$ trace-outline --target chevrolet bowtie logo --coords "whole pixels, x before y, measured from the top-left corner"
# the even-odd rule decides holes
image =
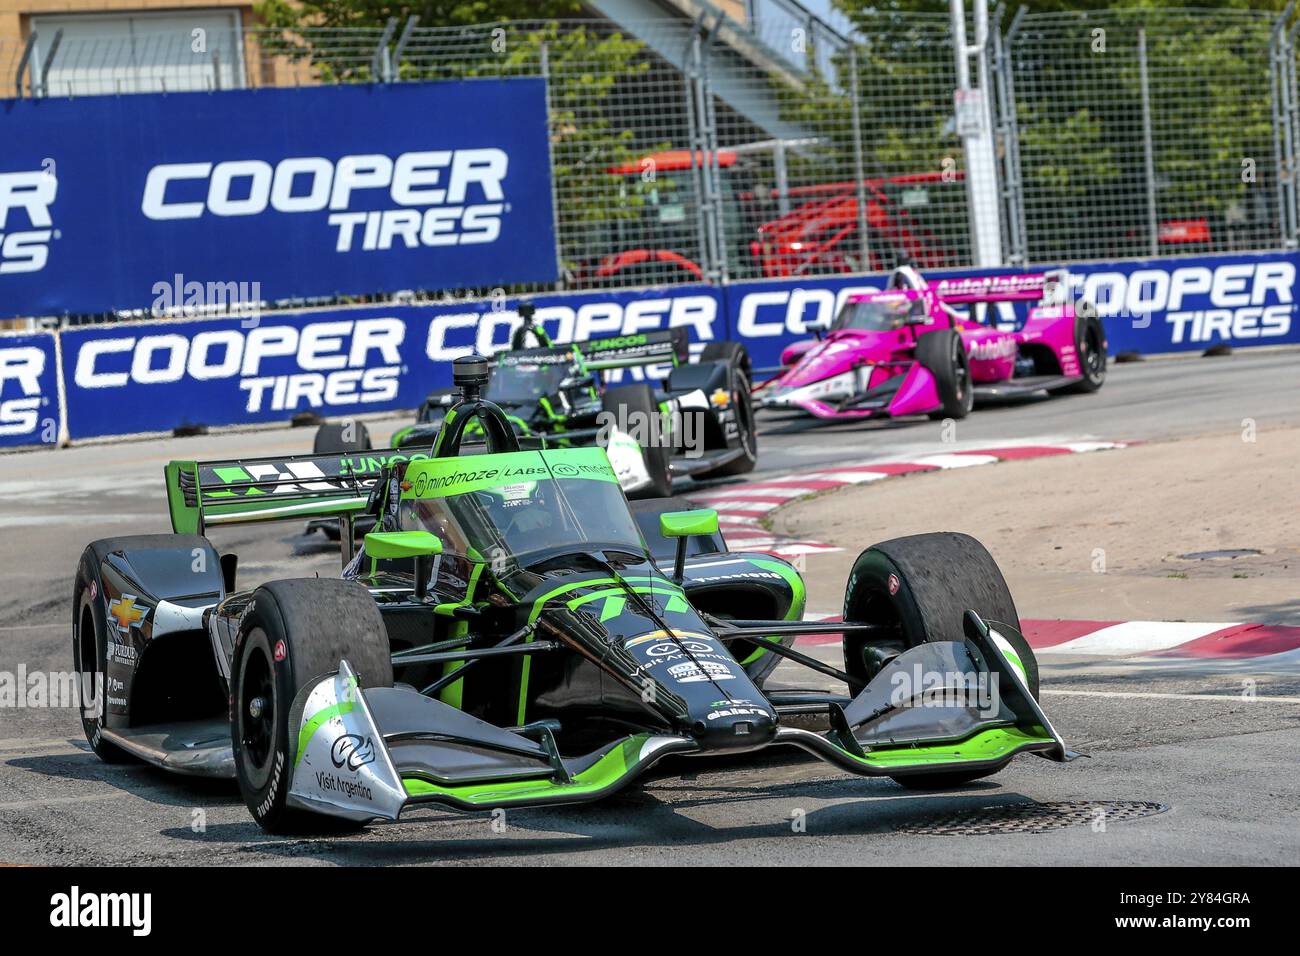
[[[128,633],[131,625],[138,624],[144,617],[148,609],[135,606],[136,596],[124,595],[119,599],[112,602],[109,607],[109,614],[117,623],[119,630],[124,633]]]

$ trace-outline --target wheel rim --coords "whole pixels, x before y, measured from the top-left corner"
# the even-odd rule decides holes
[[[276,703],[272,666],[262,645],[254,645],[245,660],[239,702],[240,742],[250,780],[256,787],[261,787],[270,776],[275,741]]]
[[[1080,347],[1083,352],[1083,364],[1085,372],[1090,378],[1097,379],[1103,373],[1105,357],[1102,352],[1094,329],[1088,327]]]

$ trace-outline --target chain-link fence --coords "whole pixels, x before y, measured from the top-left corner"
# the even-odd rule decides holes
[[[905,260],[924,268],[969,265],[972,256],[964,154],[954,110],[955,73],[950,21],[944,16],[884,12],[833,28],[790,0],[748,0],[745,23],[708,12],[698,18],[618,23],[603,19],[499,23],[466,28],[425,28],[413,20],[372,30],[172,30],[113,39],[42,24],[24,43],[0,47],[0,94],[56,97],[493,76],[546,76],[561,287],[573,289],[851,273],[883,269]],[[1300,233],[1300,206],[1293,176],[1300,158],[1300,111],[1296,95],[1296,30],[1288,13],[1159,10],[994,16],[984,82],[993,101],[1003,259],[1012,264],[1270,248],[1294,243]]]
[[[1026,257],[1031,261],[1108,258],[1268,248],[1280,241],[1274,202],[1278,182],[1272,155],[1269,42],[1273,19],[1269,14],[1227,10],[1167,11],[1158,16],[1122,11],[1023,18],[1006,46],[1015,92]]]

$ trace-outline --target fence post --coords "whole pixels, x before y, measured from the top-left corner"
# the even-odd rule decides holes
[[[20,99],[24,98],[23,81],[23,75],[27,70],[28,66],[38,35],[36,31],[32,31],[27,38],[15,75],[16,96]],[[29,87],[32,85],[29,77]]]
[[[556,291],[562,291],[564,287],[564,269],[560,231],[559,208],[557,182],[554,173],[555,156],[551,152],[552,174],[549,178],[552,206],[552,216],[555,227],[553,231],[558,278],[555,284]],[[540,70],[544,82],[548,136],[551,131],[552,103],[550,85],[549,45],[543,41],[540,47]],[[412,18],[418,20],[418,16]]]
[[[956,84],[953,96],[954,118],[966,160],[966,190],[973,266],[1003,265],[1001,214],[1001,200],[989,101],[987,61],[988,57],[987,0],[974,0],[976,32],[976,43],[968,46],[964,0],[949,0]],[[980,87],[974,90],[969,58],[976,55]]]
[[[1288,203],[1287,199],[1288,183],[1282,141],[1285,121],[1281,107],[1282,63],[1281,49],[1282,16],[1275,23],[1270,35],[1269,44],[1270,82],[1270,97],[1275,175],[1277,186],[1276,195],[1279,243],[1285,247],[1289,234]]]
[[[393,81],[400,81],[400,68],[401,58],[420,20],[420,15],[410,15],[407,20],[392,55],[390,62],[390,70]]]
[[[686,111],[687,135],[689,159],[689,172],[694,190],[697,233],[696,238],[699,257],[702,268],[707,272],[709,267],[705,207],[706,202],[702,171],[695,157],[700,154],[702,160],[700,126],[696,106],[696,91],[700,52],[699,48],[701,23],[703,14],[699,14],[692,25],[689,39],[683,52],[683,67],[682,71]]]
[[[48,76],[62,39],[64,29],[60,28],[56,31],[48,53],[42,58],[40,82],[40,97],[48,97]]]
[[[1028,12],[1028,6],[1021,5],[1005,35],[1001,33],[1001,7],[998,11],[997,21],[994,31],[994,64],[999,117],[998,130],[1003,142],[1004,187],[1009,251],[1008,260],[1010,264],[1023,266],[1028,260],[1027,235],[1023,195],[1023,184],[1019,150],[1019,138],[1014,86],[1014,76],[1010,50]]]
[[[399,21],[397,17],[390,17],[387,21],[384,30],[372,56],[372,77],[379,82],[389,82],[391,78],[391,64],[388,47]]]
[[[713,247],[714,269],[718,282],[724,284],[729,281],[729,268],[723,207],[723,197],[720,182],[721,169],[719,157],[719,143],[716,113],[712,96],[709,70],[711,54],[723,18],[718,14],[712,27],[704,38],[701,62],[701,107],[704,124],[703,130],[706,147],[703,165],[707,169],[710,215],[709,223]]]
[[[1158,223],[1152,127],[1145,26],[1138,28],[1138,67],[1139,65],[1146,185],[1150,256],[1155,257],[1158,253]]]
[[[858,64],[855,45],[850,45],[848,63],[849,68],[850,96],[854,158],[855,192],[860,263],[859,271],[866,272],[872,271],[868,228],[864,154],[862,138]]]
[[[711,29],[704,30],[704,14],[700,13],[692,24],[691,38],[683,72],[689,79],[687,86],[688,120],[691,144],[691,168],[696,188],[699,238],[703,270],[711,282],[727,282],[728,276],[719,203],[720,198],[715,187],[717,155],[716,118],[713,111],[707,73],[708,47],[721,20],[720,16]]]
[[[1287,209],[1289,228],[1284,244],[1289,248],[1295,248],[1300,237],[1300,192],[1297,188],[1296,176],[1297,138],[1300,134],[1300,92],[1297,88],[1296,48],[1297,34],[1300,30],[1300,23],[1296,23],[1286,34],[1281,52],[1283,72],[1279,81],[1285,84],[1285,100],[1283,111],[1284,142],[1289,170],[1288,199]],[[1294,0],[1287,7],[1288,14],[1294,6]]]

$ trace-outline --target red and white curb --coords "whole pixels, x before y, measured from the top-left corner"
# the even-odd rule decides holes
[[[1150,656],[1188,658],[1252,658],[1300,651],[1300,626],[1207,622],[1164,622],[1022,621],[1026,639],[1040,656],[1049,654],[1118,657]]]
[[[1070,655],[1103,658],[1153,657],[1195,659],[1237,659],[1265,657],[1300,651],[1300,626],[1209,622],[1036,620],[1021,620],[1024,637],[1039,656]],[[800,644],[839,644],[840,635],[830,634],[798,638]],[[806,619],[835,620],[839,618],[809,613]]]
[[[760,551],[783,557],[840,551],[837,546],[775,534],[762,528],[761,521],[783,506],[801,498],[841,486],[861,484],[898,475],[976,466],[999,462],[1123,448],[1131,443],[1088,441],[1045,444],[1016,445],[924,455],[905,459],[855,463],[805,472],[794,472],[762,480],[686,493],[690,500],[718,511],[721,530],[729,547],[736,551]]]

